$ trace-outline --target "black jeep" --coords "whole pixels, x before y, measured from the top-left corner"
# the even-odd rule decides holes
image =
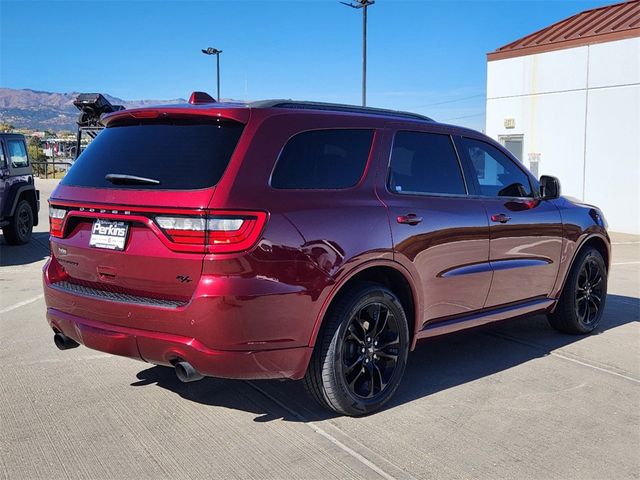
[[[0,227],[2,228],[5,240],[9,245],[20,245],[30,242],[33,226],[38,224],[39,198],[39,192],[35,187],[31,164],[28,157],[27,148],[24,135],[18,134],[0,133]]]

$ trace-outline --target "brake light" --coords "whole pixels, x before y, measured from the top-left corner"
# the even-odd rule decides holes
[[[61,238],[63,235],[63,227],[64,221],[67,211],[63,209],[54,207],[50,205],[49,208],[50,234],[55,237]]]
[[[189,245],[201,245],[207,253],[230,253],[248,250],[257,242],[266,222],[267,216],[265,212],[229,212],[217,213],[207,216],[156,216],[155,221],[173,243]]]
[[[205,245],[206,235],[206,221],[204,217],[173,217],[164,216],[160,217],[156,217],[156,222],[164,231],[171,240],[177,243],[186,244]]]

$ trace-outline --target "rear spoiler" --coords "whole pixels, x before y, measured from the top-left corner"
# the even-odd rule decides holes
[[[248,122],[250,115],[250,109],[245,106],[240,106],[236,104],[220,104],[214,103],[203,106],[185,105],[178,105],[151,107],[146,107],[134,109],[128,109],[107,114],[100,120],[105,127],[112,123],[129,119],[149,119],[176,118],[188,118],[207,117],[213,119],[217,118],[237,121],[244,124]]]

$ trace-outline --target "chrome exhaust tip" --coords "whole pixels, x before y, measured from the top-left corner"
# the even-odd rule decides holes
[[[54,334],[54,342],[57,348],[61,350],[65,350],[75,348],[79,346],[77,342],[63,334],[59,332]]]
[[[189,362],[183,361],[179,361],[174,365],[176,374],[178,378],[181,382],[186,383],[197,381],[203,379],[204,375],[200,374]]]

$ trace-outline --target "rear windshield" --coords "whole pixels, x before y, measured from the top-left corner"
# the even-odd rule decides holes
[[[214,121],[210,123],[187,123],[178,120],[167,123],[143,123],[112,126],[103,130],[82,153],[62,181],[64,185],[101,188],[150,189],[200,189],[215,185],[220,179],[238,142],[244,125],[231,121]],[[106,175],[141,177],[155,182],[113,182],[105,179]]]

